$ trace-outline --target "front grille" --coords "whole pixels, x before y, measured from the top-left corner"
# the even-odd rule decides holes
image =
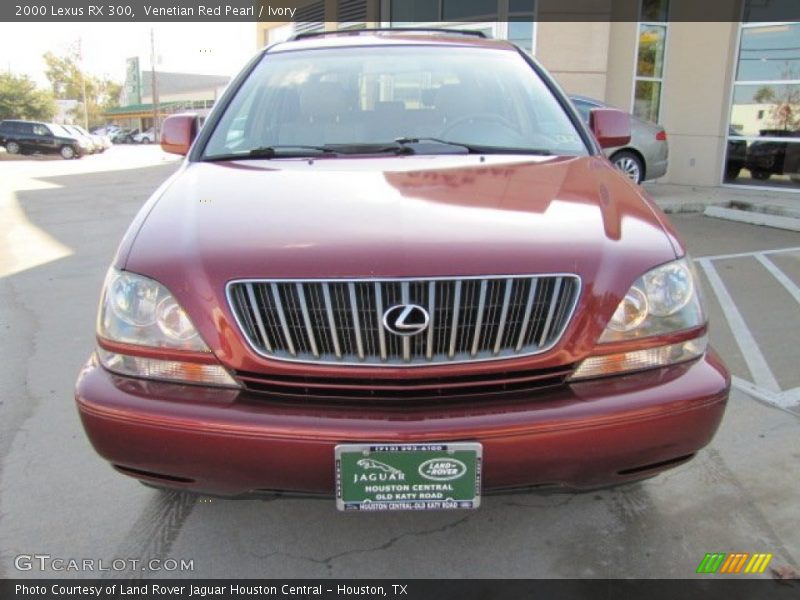
[[[240,328],[255,351],[266,357],[312,363],[405,366],[466,362],[516,357],[544,352],[556,344],[569,322],[578,299],[580,282],[575,275],[548,275],[445,279],[381,280],[243,280],[228,284],[228,299]],[[392,306],[416,304],[429,314],[428,326],[421,332],[411,336],[398,335],[384,328],[384,315]]]

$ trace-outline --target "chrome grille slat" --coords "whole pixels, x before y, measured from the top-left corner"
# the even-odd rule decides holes
[[[308,342],[314,357],[319,358],[319,352],[309,314],[308,305],[305,295],[304,289],[302,284],[299,283],[295,284],[300,303],[301,311],[308,338]]]
[[[448,358],[452,359],[455,354],[456,345],[458,334],[458,322],[461,300],[461,288],[462,284],[461,280],[456,280],[453,297],[454,301],[451,328]]]
[[[337,358],[342,358],[342,353],[338,338],[337,326],[335,322],[334,313],[332,307],[329,284],[327,282],[323,284],[323,293],[329,327],[331,333],[335,354]]]
[[[505,328],[507,316],[508,318],[509,305],[512,289],[515,281],[509,278],[506,282],[503,301],[499,323],[494,345],[493,352],[495,355],[499,353]]]
[[[386,334],[383,325],[383,314],[384,312],[382,294],[382,282],[375,282],[374,285],[376,304],[375,308],[378,325],[378,332],[380,352],[380,357],[382,361],[386,361],[387,357]]]
[[[286,347],[291,355],[295,356],[296,354],[295,348],[292,339],[291,333],[288,326],[283,306],[279,293],[278,285],[272,282],[271,287],[272,296],[275,303],[279,321],[281,325],[286,343]]]
[[[411,338],[405,335],[402,339],[402,348],[403,360],[407,362],[410,361],[411,355]],[[401,283],[401,302],[407,305],[410,301],[410,297],[409,282],[405,281]]]
[[[426,360],[432,360],[433,356],[434,333],[436,326],[435,316],[436,308],[435,300],[436,300],[436,281],[430,281],[428,285],[428,311],[430,320],[427,332],[426,355]]]
[[[261,315],[261,311],[257,310],[258,306],[253,289],[252,284],[247,284],[246,288],[251,307],[255,310],[247,312],[248,316],[253,315],[260,335],[267,351],[272,352],[272,346],[267,335]],[[247,319],[252,322],[250,318]]]
[[[511,358],[544,352],[556,344],[568,326],[579,297],[580,282],[576,275],[556,274],[552,275],[378,280],[243,280],[228,284],[228,300],[243,335],[256,352],[270,358],[322,364],[409,366],[466,362]],[[400,304],[415,304],[427,310],[429,316],[428,329],[413,336],[399,336],[383,328],[383,316],[387,310]]]
[[[533,307],[533,303],[537,290],[538,284],[538,280],[534,279],[531,283],[526,303],[525,311],[515,351],[519,352],[524,344],[529,323]]]
[[[473,337],[472,345],[470,353],[473,357],[477,354],[482,330],[487,288],[487,280],[483,279],[480,284],[479,300],[478,302],[476,319]]]
[[[542,346],[547,338],[547,335],[549,331],[557,304],[556,302],[551,302],[549,306],[546,319],[544,324],[539,342],[539,346]],[[555,289],[552,295],[553,298],[557,300],[560,290],[562,278],[557,278],[555,284]]]
[[[357,300],[355,288],[355,284],[351,282],[352,283],[348,283],[348,289],[351,307],[351,311],[353,322],[353,332],[355,339],[357,351],[359,359],[363,360],[365,356],[358,312]]]

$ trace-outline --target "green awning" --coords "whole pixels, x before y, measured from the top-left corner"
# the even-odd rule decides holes
[[[127,117],[144,116],[151,116],[154,108],[153,103],[149,104],[136,104],[112,108],[104,112],[104,116],[123,116]],[[182,106],[183,102],[176,101],[172,102],[159,103],[159,113],[168,112],[172,109]]]

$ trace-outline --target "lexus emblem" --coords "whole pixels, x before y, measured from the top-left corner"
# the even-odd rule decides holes
[[[391,307],[383,314],[383,324],[385,329],[394,334],[401,336],[411,336],[416,335],[424,331],[428,326],[430,318],[428,312],[420,306],[415,304],[404,304]]]

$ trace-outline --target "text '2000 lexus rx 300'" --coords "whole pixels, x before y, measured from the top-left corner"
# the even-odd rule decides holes
[[[145,204],[124,237],[105,281],[97,323],[97,348],[77,381],[76,399],[86,432],[97,452],[121,472],[154,485],[230,495],[279,491],[328,495],[344,510],[475,508],[484,492],[547,486],[584,489],[642,479],[688,460],[712,440],[728,397],[729,374],[707,342],[707,317],[693,265],[674,229],[657,207],[603,156],[601,148],[623,145],[630,135],[628,115],[606,108],[593,110],[587,127],[543,68],[510,43],[459,33],[363,31],[296,38],[264,50],[235,79],[201,130],[194,115],[172,115],[162,126],[163,149],[187,156],[182,166]]]

